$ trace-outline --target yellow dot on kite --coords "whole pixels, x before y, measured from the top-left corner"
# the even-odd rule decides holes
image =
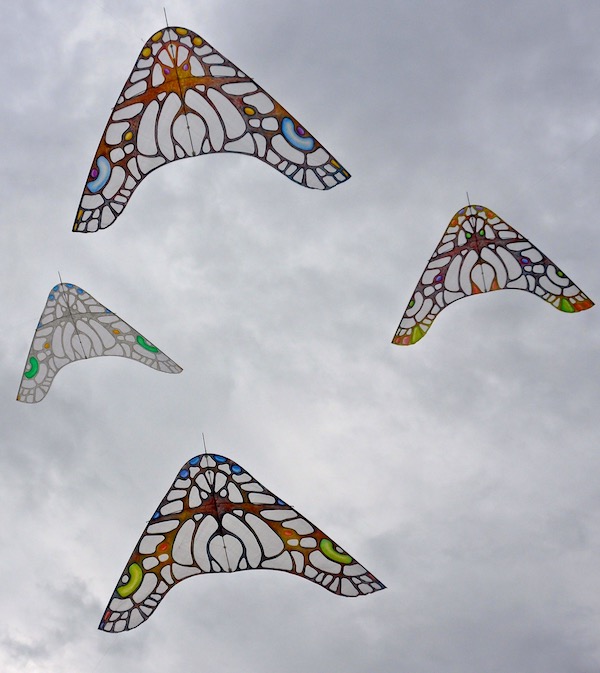
[[[203,40],[199,36],[195,36],[192,41],[195,46],[200,46],[203,44]]]
[[[161,39],[162,35],[163,35],[163,31],[158,31],[158,32],[154,34],[151,38],[152,41],[156,42]]]
[[[255,114],[255,110],[252,108],[247,106],[247,107],[244,108],[244,112],[248,115],[253,115]]]
[[[152,52],[150,47],[146,47],[141,51],[142,56],[146,57],[146,58],[150,56]]]
[[[124,140],[127,141],[131,140],[133,137],[133,133],[130,131],[128,131],[124,136]]]

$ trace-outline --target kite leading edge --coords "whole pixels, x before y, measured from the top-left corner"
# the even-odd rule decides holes
[[[94,159],[78,210],[73,230],[77,232],[93,232],[110,226],[125,208],[134,190],[150,172],[172,161],[198,155],[225,152],[242,153],[260,159],[293,181],[308,188],[327,190],[349,179],[350,175],[298,121],[235,65],[194,32],[181,27],[167,27],[154,34],[145,44],[111,114]]]
[[[61,368],[75,361],[100,356],[120,356],[135,360],[156,370],[168,373],[180,373],[183,369],[128,324],[96,300],[86,291],[71,283],[61,283],[52,288],[34,334],[17,397],[18,402],[37,403],[45,397],[56,375]]]
[[[136,628],[151,616],[169,590],[179,582],[194,575],[257,569],[268,569],[288,572],[307,579],[335,594],[348,597],[361,596],[381,590],[386,587],[344,550],[290,506],[268,490],[235,462],[218,454],[204,454],[193,458],[182,467],[172,485],[148,523],[126,566],[103,616],[99,629],[110,632],[120,632]]]
[[[401,320],[392,342],[398,345],[412,345],[424,336],[439,313],[451,303],[468,296],[503,289],[517,289],[531,292],[563,312],[572,313],[589,309],[594,305],[587,295],[548,258],[529,241],[488,208],[478,205],[468,205],[455,214],[427,265]]]

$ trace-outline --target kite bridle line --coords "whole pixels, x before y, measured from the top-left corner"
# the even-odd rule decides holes
[[[479,257],[481,254],[482,247],[479,245],[477,235],[477,231],[475,231],[475,243]],[[482,271],[482,279],[484,287],[484,292],[488,292],[489,291],[486,286],[485,276],[484,275]],[[468,191],[466,193],[469,210],[471,207],[470,200],[469,196]],[[474,216],[469,215],[469,218]]]
[[[213,483],[210,485],[212,489],[212,496],[215,509],[217,513],[217,517],[218,531],[221,537],[224,552],[228,568],[228,572],[233,572],[230,564],[224,539],[224,530],[221,523],[221,519],[215,492],[214,489],[215,480],[213,475]],[[208,456],[204,433],[202,433],[203,445],[204,443],[205,456]]]
[[[181,100],[183,108],[183,112],[192,150],[192,156],[197,156],[192,137],[191,131],[186,112],[186,104],[178,70],[177,57],[172,43],[169,47],[171,56],[173,60]],[[164,6],[163,9],[167,30],[170,25],[168,19],[166,9]]]
[[[69,293],[65,291],[67,309],[72,323],[74,327],[76,333],[80,344],[84,359],[88,359],[84,349],[80,334],[77,328],[75,319],[71,310],[68,297],[69,297]],[[59,276],[61,290],[64,291],[63,287],[63,283],[61,275],[59,270],[58,274]]]

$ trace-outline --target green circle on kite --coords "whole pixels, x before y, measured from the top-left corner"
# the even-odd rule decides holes
[[[145,349],[151,352],[155,353],[159,352],[159,349],[148,342],[145,339],[142,335],[138,335],[136,339],[138,344]]]
[[[320,548],[324,555],[331,560],[339,563],[347,565],[353,561],[352,557],[346,554],[337,552],[333,546],[333,542],[327,538],[323,538],[320,543]]]
[[[23,374],[27,379],[31,379],[35,377],[39,370],[39,363],[36,358],[32,356],[29,361],[30,368]]]
[[[136,591],[142,582],[143,572],[139,564],[133,563],[128,567],[129,581],[116,589],[117,593],[123,598],[128,597]]]

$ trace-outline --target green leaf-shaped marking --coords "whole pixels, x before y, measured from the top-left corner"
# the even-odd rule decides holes
[[[343,564],[348,564],[353,561],[352,557],[346,554],[337,552],[334,548],[332,541],[326,538],[323,538],[320,543],[320,548],[324,555],[333,561]]]
[[[39,370],[39,363],[36,358],[32,356],[29,360],[29,365],[30,367],[24,374],[27,379],[31,379],[35,377]]]
[[[117,588],[117,592],[122,598],[126,598],[135,592],[141,584],[143,576],[143,571],[139,564],[133,563],[128,567],[129,580],[126,584]]]
[[[142,335],[138,335],[136,339],[138,344],[145,349],[149,351],[154,353],[159,352],[159,349],[148,342],[145,339]]]

